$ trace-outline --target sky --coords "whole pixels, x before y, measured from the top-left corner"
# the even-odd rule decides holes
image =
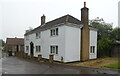
[[[29,27],[30,27],[34,28],[39,26],[41,22],[41,20],[40,19],[43,14],[46,16],[46,22],[48,22],[55,19],[65,15],[68,14],[69,14],[80,20],[81,16],[81,10],[80,10],[84,5],[84,1],[86,2],[86,5],[89,9],[89,20],[97,18],[95,17],[103,18],[106,23],[113,23],[113,27],[117,27],[118,25],[118,3],[120,0],[4,0],[0,0],[0,39],[13,38],[15,37],[22,38],[24,37],[25,30],[29,29]]]

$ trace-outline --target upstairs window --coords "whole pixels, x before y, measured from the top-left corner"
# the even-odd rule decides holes
[[[58,34],[58,28],[54,28],[56,29],[51,29],[50,31],[50,35],[53,36],[57,36]]]
[[[41,52],[41,46],[36,46],[36,52]]]
[[[29,40],[29,35],[27,35],[26,38],[26,40]]]
[[[50,46],[50,54],[58,54],[58,46]]]
[[[90,53],[95,53],[95,46],[91,46],[90,49]]]
[[[37,32],[36,35],[36,39],[40,38],[41,36],[41,32]]]

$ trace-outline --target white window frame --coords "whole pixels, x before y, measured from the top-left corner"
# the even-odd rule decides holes
[[[50,32],[50,36],[58,36],[58,31],[59,33],[58,28],[53,28],[55,29],[51,29]]]
[[[50,54],[57,55],[58,55],[58,45],[51,45],[50,48]]]
[[[29,50],[29,46],[26,46],[26,52],[30,51]]]
[[[94,54],[95,52],[95,46],[90,46],[90,53]]]
[[[36,35],[36,39],[42,38],[41,37],[41,32],[37,32]]]
[[[41,46],[40,45],[36,45],[35,49],[36,51],[37,52],[41,52]]]

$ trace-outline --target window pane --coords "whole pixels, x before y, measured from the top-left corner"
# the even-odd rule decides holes
[[[55,28],[53,31],[53,35],[55,35]]]
[[[41,47],[39,45],[39,53],[41,51]]]
[[[92,53],[92,45],[90,48],[90,53]]]
[[[37,49],[37,45],[36,48],[36,53],[38,50]]]
[[[58,54],[58,46],[56,46],[56,54]]]
[[[29,50],[29,46],[26,46],[26,51],[28,51]]]
[[[41,32],[39,32],[39,39],[41,36]]]
[[[52,37],[52,30],[50,30],[50,33]]]
[[[58,28],[56,28],[56,35],[58,35]]]
[[[95,46],[93,46],[93,53],[95,53]]]
[[[50,53],[52,53],[52,46],[50,46]]]
[[[52,51],[53,49],[53,53],[55,53],[55,47],[54,45]]]

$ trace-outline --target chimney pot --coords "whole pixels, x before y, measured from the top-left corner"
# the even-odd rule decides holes
[[[86,7],[86,2],[84,2],[84,7]]]

